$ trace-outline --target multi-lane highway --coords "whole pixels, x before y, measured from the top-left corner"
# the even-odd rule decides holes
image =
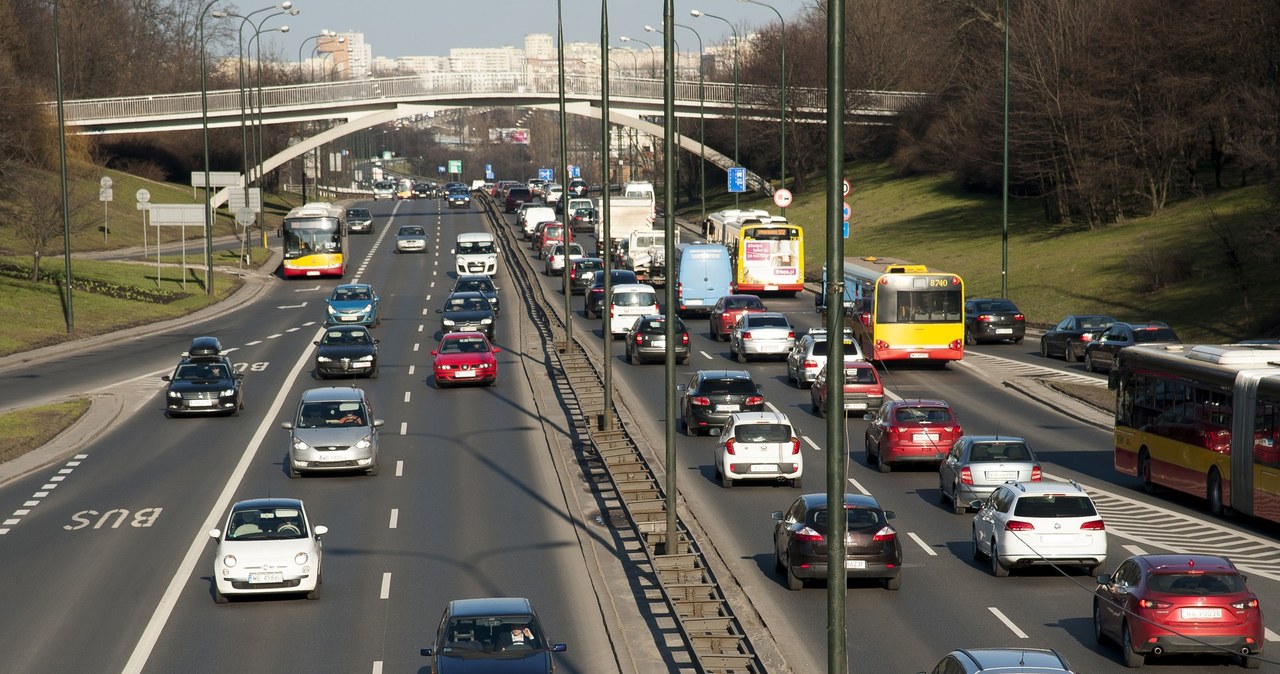
[[[668,671],[659,634],[645,634],[641,602],[609,579],[622,566],[598,557],[608,538],[584,519],[580,481],[558,452],[565,418],[548,396],[541,346],[513,288],[501,273],[500,382],[493,388],[434,389],[428,368],[439,325],[435,310],[452,284],[452,243],[456,234],[488,227],[479,210],[448,210],[440,200],[373,203],[375,233],[351,237],[355,264],[348,276],[373,284],[383,298],[380,378],[361,381],[382,420],[382,474],[289,479],[282,468],[287,434],[279,428],[305,389],[324,384],[311,375],[312,344],[324,319],[324,297],[336,281],[273,281],[253,303],[202,324],[96,348],[0,374],[3,406],[64,391],[110,387],[128,402],[119,420],[70,456],[0,487],[0,670],[11,672],[380,672],[417,672],[430,661],[421,657],[448,599],[512,594],[532,598],[552,639],[570,644],[559,661],[561,672]],[[1038,569],[998,580],[970,558],[970,515],[954,515],[938,505],[936,472],[912,470],[881,474],[862,462],[862,419],[848,421],[848,446],[826,449],[823,421],[808,412],[808,393],[788,385],[781,362],[735,363],[723,343],[709,340],[702,319],[689,319],[694,355],[679,379],[700,368],[746,368],[763,385],[769,406],[790,416],[803,432],[808,490],[819,491],[826,450],[850,451],[849,489],[871,493],[895,513],[907,560],[899,592],[851,582],[848,595],[850,664],[854,672],[927,671],[946,651],[957,647],[1015,645],[1058,648],[1080,672],[1119,670],[1116,648],[1094,644],[1090,619],[1092,578]],[[975,359],[946,369],[889,368],[883,381],[895,395],[941,397],[953,404],[967,432],[1026,436],[1053,477],[1077,479],[1097,498],[1111,537],[1108,570],[1132,552],[1211,550],[1240,559],[1266,611],[1280,602],[1280,548],[1264,526],[1209,518],[1196,501],[1147,496],[1110,469],[1110,434],[1045,408],[999,385],[1006,371],[1053,364],[1030,356],[1032,343],[1022,346],[976,349],[1014,362]],[[758,612],[793,672],[825,669],[825,596],[820,586],[792,593],[773,570],[769,512],[785,508],[800,491],[770,484],[721,490],[710,469],[715,439],[679,436],[677,475],[688,506],[751,603],[734,610]],[[220,525],[231,501],[270,495],[302,498],[315,523],[326,525],[323,590],[319,601],[287,597],[214,604],[209,583],[214,548],[205,530]],[[248,409],[235,418],[165,419],[161,382],[193,335],[216,334],[244,372]],[[628,365],[615,348],[615,381],[649,443],[661,447],[663,414],[661,365]],[[423,224],[433,236],[427,255],[394,255],[394,228],[405,223]],[[802,329],[818,324],[810,300],[768,298]],[[1221,670],[1220,661],[1181,657],[1158,667],[1161,672]],[[577,330],[599,331],[599,322],[576,314]],[[1280,653],[1271,631],[1266,652]],[[537,277],[553,289],[560,280]]]

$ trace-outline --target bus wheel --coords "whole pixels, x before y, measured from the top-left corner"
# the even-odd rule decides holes
[[[1210,512],[1216,517],[1223,517],[1225,510],[1223,502],[1221,478],[1216,469],[1212,469],[1209,474],[1207,484],[1208,484],[1206,497],[1208,502]]]
[[[1139,452],[1138,465],[1138,474],[1142,481],[1143,488],[1146,493],[1151,494],[1155,493],[1156,487],[1152,479],[1150,460],[1148,449],[1144,448]]]

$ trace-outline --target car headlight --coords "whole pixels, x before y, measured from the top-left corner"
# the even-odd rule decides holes
[[[455,321],[448,319],[442,319],[442,324],[447,326],[451,326],[455,325]]]
[[[179,399],[182,397],[180,392],[176,391],[170,390],[167,394],[169,398]]]
[[[332,359],[328,357],[322,356],[317,356],[317,362],[325,363],[332,362]]]
[[[374,358],[373,355],[367,355],[359,357],[355,360],[361,362],[372,362]]]
[[[295,437],[292,443],[293,449],[300,451],[307,451],[311,449],[309,445],[305,442]]]
[[[371,436],[365,436],[353,445],[356,449],[367,449],[371,447]]]
[[[494,321],[490,318],[485,318],[481,320],[481,324],[486,325],[490,324]]]
[[[229,555],[225,555],[222,561],[223,566],[228,567],[234,567],[237,565],[237,561],[234,555],[227,554]]]
[[[329,314],[334,315],[332,314],[337,314],[340,312],[331,305],[328,305],[327,309]]]
[[[236,393],[235,389],[224,389],[220,394],[221,397],[230,397],[235,395]]]
[[[295,555],[294,559],[294,563],[298,565],[304,565],[308,563],[309,557],[306,552],[300,552]]]
[[[361,308],[361,313],[366,313],[371,312],[373,308],[372,304],[368,304],[370,305],[366,305],[362,310]]]

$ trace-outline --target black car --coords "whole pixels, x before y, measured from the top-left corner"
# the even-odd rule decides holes
[[[529,600],[524,598],[504,597],[455,600],[449,603],[440,621],[432,648],[421,649],[421,655],[435,658],[434,674],[470,674],[482,672],[496,674],[548,674],[556,670],[552,653],[566,652],[568,646],[550,640]]]
[[[464,187],[460,188],[454,187],[447,192],[447,200],[449,208],[470,208],[471,202],[471,198],[470,191]]]
[[[604,285],[605,275],[596,273],[591,287],[587,289],[584,301],[584,314],[589,317],[601,317],[604,303]],[[640,283],[634,271],[629,270],[611,269],[610,274],[612,287],[623,284],[633,284]]]
[[[992,299],[980,298],[965,300],[965,342],[971,345],[982,342],[1001,341],[1009,341],[1019,345],[1023,340],[1025,333],[1025,317],[1011,300],[1003,299]]]
[[[688,384],[678,386],[677,390],[682,394],[680,402],[681,416],[687,435],[718,434],[732,414],[740,412],[757,412],[763,410],[764,400],[760,386],[754,382],[749,372],[742,370],[703,370],[695,373]]]
[[[497,292],[499,290],[494,284],[492,277],[485,275],[462,275],[457,278],[452,292],[479,292],[488,300],[495,314],[500,313],[500,299]]]
[[[595,277],[603,273],[604,260],[597,257],[583,257],[569,260],[569,284],[571,294],[584,294],[594,282]]]
[[[801,591],[806,580],[825,580],[827,576],[828,499],[826,492],[802,495],[785,511],[773,511],[774,528],[775,570],[784,575],[789,589]],[[887,522],[895,517],[894,511],[884,510],[874,497],[858,494],[845,494],[844,503],[846,518],[846,577],[880,579],[888,590],[899,590],[901,581],[902,547],[895,529]]]
[[[1113,317],[1102,315],[1068,315],[1042,335],[1040,342],[1040,355],[1045,358],[1061,356],[1068,362],[1075,362],[1083,357],[1086,345],[1117,321]]]
[[[349,232],[373,233],[373,218],[369,210],[365,208],[347,208],[345,215],[345,219]]]
[[[599,222],[599,211],[594,208],[579,208],[575,209],[569,221],[572,231],[577,232],[595,232],[595,227]]]
[[[430,184],[423,182],[418,182],[413,185],[412,190],[415,198],[425,199],[434,196],[434,189]]]
[[[492,341],[495,337],[496,314],[486,297],[481,292],[470,291],[451,293],[445,300],[442,308],[436,311],[442,315],[442,334],[455,332],[482,332]]]
[[[314,343],[317,347],[315,358],[315,369],[317,377],[321,379],[332,377],[354,377],[365,376],[376,379],[379,372],[377,345],[380,341],[372,337],[368,329],[364,326],[335,325],[326,329],[322,338]]]
[[[1137,344],[1177,344],[1182,343],[1175,333],[1166,323],[1153,321],[1144,323],[1128,323],[1116,322],[1104,331],[1086,346],[1084,354],[1084,368],[1091,372],[1110,371],[1115,362],[1117,355],[1123,348]]]
[[[588,183],[583,179],[579,178],[571,179],[566,189],[566,193],[570,196],[575,197],[584,197],[588,192],[589,188]]]
[[[244,408],[242,374],[236,372],[229,358],[221,353],[221,346],[216,338],[202,337],[193,340],[191,347],[182,357],[173,374],[164,376],[162,380],[168,382],[166,397],[166,415],[173,417],[194,414],[218,414],[235,415]]]
[[[664,362],[667,353],[665,316],[656,314],[638,317],[625,338],[627,361],[633,365],[651,361]],[[672,348],[675,358],[680,365],[688,364],[690,357],[690,345],[688,332],[682,320],[677,316],[675,326],[675,343]]]

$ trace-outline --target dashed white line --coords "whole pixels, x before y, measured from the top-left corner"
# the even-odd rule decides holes
[[[12,526],[17,524],[21,520],[14,518],[4,520],[2,524],[5,526]]]
[[[403,477],[403,467],[404,463],[403,460],[397,460],[396,465],[395,473],[396,477]]]
[[[278,333],[267,336],[267,339],[275,339],[281,336],[283,336],[283,333]]]
[[[287,333],[292,333],[297,331],[301,329],[301,327],[294,327],[286,330]]]
[[[429,314],[428,313],[428,308],[425,308],[425,306],[422,310],[422,314],[425,315]]]
[[[51,478],[50,477],[51,482],[59,482],[65,480],[66,475],[58,475]]]
[[[913,532],[908,532],[907,535],[913,540],[930,556],[937,556],[937,553],[918,536]]]
[[[33,507],[39,504],[39,503],[38,499],[34,501],[28,501],[23,504],[24,507]]]
[[[415,367],[414,365],[410,365],[409,367],[408,374],[413,375],[415,371]]]
[[[19,509],[14,511],[14,515],[19,517],[27,515],[31,512],[29,508]]]
[[[49,483],[49,484],[42,485],[41,489],[46,490],[51,490],[57,487],[58,485],[53,483]]]
[[[40,492],[36,492],[33,496],[36,498],[44,498],[48,496],[50,492],[46,491],[38,491]]]
[[[383,669],[382,668],[382,661],[373,661],[372,674],[382,674]]]
[[[246,346],[252,346],[263,343],[262,342],[262,340],[257,340],[246,343]]]
[[[404,401],[405,403],[409,403],[411,399],[411,391],[406,391],[404,395]]]
[[[700,354],[705,358],[709,360],[713,360],[713,356],[704,351],[699,351]]]
[[[818,445],[811,439],[807,436],[801,436],[801,438],[815,450],[821,451],[821,447]]]
[[[1028,635],[1021,630],[1009,619],[995,607],[988,607],[988,610],[998,618],[1002,622],[1017,636],[1022,639],[1028,638]]]
[[[309,321],[303,323],[304,328],[305,327],[309,327],[315,325],[316,325],[317,321]],[[261,342],[252,342],[249,344],[255,344]]]
[[[869,496],[871,495],[869,491],[853,478],[847,478],[847,481],[853,485],[861,494]]]
[[[402,436],[407,434],[407,422],[402,422],[400,428],[400,435],[403,435]]]
[[[396,529],[398,524],[398,517],[399,509],[391,509],[390,516],[389,529]]]
[[[419,345],[420,344],[416,343],[413,346],[413,350],[414,352],[418,352],[419,350]]]

